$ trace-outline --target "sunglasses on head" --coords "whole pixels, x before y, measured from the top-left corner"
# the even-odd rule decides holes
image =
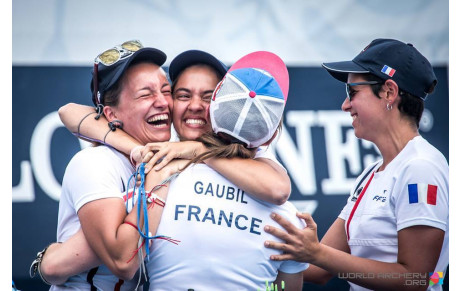
[[[345,82],[347,98],[351,101],[354,94],[354,93],[351,88],[351,87],[359,85],[370,85],[381,84],[385,82],[379,81],[364,81],[364,82],[346,83]]]
[[[106,66],[110,66],[115,64],[121,60],[125,59],[129,57],[134,53],[144,47],[139,40],[131,40],[123,43],[105,51],[100,54],[96,57],[94,61],[93,84],[94,88],[93,92],[96,94],[95,98],[97,105],[101,104],[101,98],[100,93],[98,89],[98,65],[102,64]]]

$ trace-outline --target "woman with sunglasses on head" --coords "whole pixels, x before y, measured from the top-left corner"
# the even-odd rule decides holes
[[[171,62],[170,71],[170,77],[173,82],[173,98],[174,102],[173,117],[175,127],[180,140],[193,140],[211,129],[209,118],[209,104],[213,90],[225,73],[227,68],[213,56],[201,51],[192,50],[182,53]],[[208,164],[246,192],[261,199],[278,204],[284,203],[288,198],[290,191],[290,182],[285,169],[278,163],[273,155],[265,149],[258,149],[254,159],[244,159],[236,157],[231,159],[219,158],[212,158],[205,160]],[[60,110],[61,118],[70,130],[91,140],[102,140],[128,155],[133,148],[138,150],[140,143],[120,129],[113,132],[108,129],[103,115],[97,120],[83,117],[95,110],[91,108],[80,105],[69,104]],[[188,141],[180,143],[176,142],[151,144],[142,151],[147,154],[146,160],[150,159],[152,148],[160,150],[154,158],[166,156],[161,164],[156,165],[163,169],[166,160],[172,160],[171,156],[191,159],[206,149],[201,142]],[[71,274],[60,272],[65,253],[59,252],[59,246],[52,245],[43,261],[43,274],[50,282],[59,282]],[[176,162],[165,171],[177,171],[179,167]],[[168,176],[162,173],[158,177]],[[138,161],[142,158],[139,154]],[[259,183],[262,179],[265,183]]]
[[[274,260],[293,260],[311,262],[311,267],[304,272],[304,281],[324,283],[333,276],[339,275],[350,282],[351,290],[426,290],[442,290],[442,281],[434,285],[428,282],[430,273],[443,274],[448,266],[449,228],[448,217],[449,167],[445,157],[418,133],[419,124],[424,108],[424,101],[428,94],[433,92],[437,80],[430,62],[411,45],[390,39],[375,39],[353,61],[322,64],[334,78],[346,84],[347,97],[342,105],[342,110],[350,113],[356,137],[375,143],[383,158],[368,166],[357,179],[346,205],[337,219],[318,243],[315,222],[309,214],[298,214],[307,224],[306,228],[298,229],[277,214],[274,218],[286,231],[266,225],[266,231],[282,239],[285,243],[266,241],[266,247],[284,250],[285,254],[273,256]]]
[[[141,236],[135,224],[149,218],[158,222],[161,212],[162,198],[155,196],[153,203],[161,205],[139,214],[135,211],[127,215],[123,197],[126,188],[133,187],[129,179],[135,170],[128,157],[110,147],[101,145],[87,148],[76,154],[69,163],[64,175],[59,207],[57,238],[61,244],[53,244],[39,254],[31,267],[31,273],[38,272],[47,284],[54,283],[50,290],[67,290],[71,289],[86,290],[136,290],[139,285],[139,276],[135,276],[143,257],[133,255],[139,247]],[[153,140],[162,141],[170,139],[170,113],[172,105],[171,88],[164,71],[160,66],[166,61],[166,56],[162,51],[152,48],[145,48],[137,41],[130,41],[106,51],[95,59],[91,88],[93,95],[93,101],[99,110],[90,114],[87,118],[99,118],[103,114],[114,128],[121,127],[140,143],[145,143]],[[69,278],[58,278],[47,275],[48,269],[42,261],[53,262],[53,256],[60,260],[59,269],[54,270],[57,274],[66,273],[73,275]],[[156,234],[156,224],[149,229]]]

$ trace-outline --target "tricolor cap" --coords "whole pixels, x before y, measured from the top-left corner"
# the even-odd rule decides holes
[[[270,52],[259,51],[248,54],[236,62],[229,70],[222,81],[218,84],[213,94],[210,106],[210,114],[213,130],[216,134],[223,133],[244,144],[249,148],[254,148],[264,144],[272,138],[281,121],[287,99],[289,87],[289,76],[285,63],[276,55]]]
[[[370,73],[384,80],[393,79],[403,91],[407,92],[424,100],[428,94],[432,93],[437,82],[432,66],[428,60],[411,44],[392,39],[375,39],[368,45],[351,61],[324,63],[322,65],[333,77],[342,82],[347,82],[349,73],[364,74]]]

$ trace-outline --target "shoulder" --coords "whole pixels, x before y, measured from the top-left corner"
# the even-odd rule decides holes
[[[76,153],[67,166],[65,173],[65,176],[74,175],[79,175],[88,176],[96,174],[96,176],[103,172],[109,172],[113,171],[118,172],[122,169],[129,169],[131,166],[129,160],[121,154],[113,149],[103,146],[99,146],[95,147],[88,147]]]
[[[297,208],[290,202],[288,201],[283,204],[276,207],[274,211],[283,216],[297,227],[299,228],[303,228],[306,226],[303,220],[299,219],[295,213],[299,212]]]
[[[443,168],[448,169],[448,164],[446,159],[441,152],[422,137],[418,136],[411,141],[401,153],[403,162],[403,164],[408,165],[419,163],[430,164],[437,165],[438,168]]]

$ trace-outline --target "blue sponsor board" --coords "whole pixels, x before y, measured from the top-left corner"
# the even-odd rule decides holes
[[[61,125],[57,113],[58,107],[70,102],[91,104],[89,85],[91,78],[91,67],[33,67],[13,66],[13,120],[12,178],[13,194],[12,217],[13,221],[12,242],[12,277],[20,290],[48,290],[47,286],[34,279],[29,279],[28,269],[37,252],[56,239],[56,231],[60,186],[67,163],[83,145]],[[345,86],[332,78],[326,71],[318,67],[310,68],[290,67],[290,90],[284,118],[284,128],[274,149],[279,159],[289,172],[292,183],[291,199],[301,211],[311,212],[318,225],[318,231],[320,238],[336,218],[345,203],[355,177],[363,170],[366,165],[380,156],[372,144],[355,139],[349,114],[339,111],[345,96]],[[425,111],[419,132],[449,159],[448,115],[449,99],[446,67],[437,67],[435,72],[439,80],[435,93],[427,98]],[[99,168],[105,165],[92,165]]]

